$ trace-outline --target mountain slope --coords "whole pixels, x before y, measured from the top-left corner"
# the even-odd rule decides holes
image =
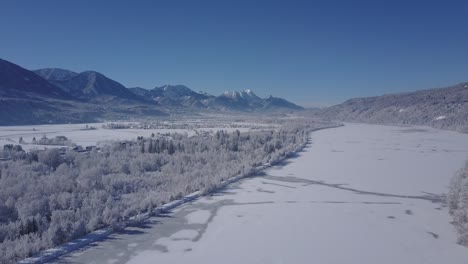
[[[209,95],[203,94],[198,93],[183,85],[165,85],[160,87],[156,87],[150,91],[151,97],[157,102],[162,105],[176,107],[203,108],[205,107],[202,101],[210,97]]]
[[[0,94],[2,97],[15,98],[36,97],[36,96],[60,99],[70,99],[71,97],[65,92],[50,83],[34,73],[8,61],[0,59]]]
[[[13,63],[0,59],[0,125],[15,125],[53,123],[61,123],[76,122],[92,120],[91,115],[79,109],[85,109],[89,112],[90,107],[82,107],[81,103],[74,100],[74,98],[59,88],[53,85],[36,74]]]
[[[45,79],[49,81],[58,81],[65,80],[69,79],[78,75],[78,73],[69,70],[57,68],[45,68],[41,69],[35,70],[33,72]]]
[[[268,97],[262,100],[263,109],[267,110],[276,109],[284,109],[299,110],[303,110],[304,108],[295,104],[292,103],[284,99],[276,97],[270,96],[268,96]]]
[[[146,88],[136,87],[132,87],[127,89],[131,90],[130,91],[137,95],[144,97],[151,97],[151,93],[150,90],[144,89]]]
[[[221,97],[228,98],[234,101],[242,101],[246,103],[251,104],[259,103],[262,99],[256,95],[253,91],[249,90],[244,90],[246,91],[225,91],[222,95],[218,96]]]
[[[384,123],[412,124],[417,125],[427,125],[439,128],[464,131],[468,129],[468,83],[466,82],[445,88],[439,88],[406,93],[392,94],[374,97],[351,99],[341,104],[321,110],[318,114],[324,118],[355,122]]]
[[[302,110],[303,108],[288,101],[284,99],[276,97],[270,96],[263,98],[258,97],[253,91],[249,90],[238,92],[240,91],[229,92],[228,90],[221,95],[217,97],[214,101],[215,104],[227,107],[233,109],[244,111],[279,111],[298,110]]]
[[[244,91],[226,91],[222,94],[213,99],[209,104],[211,107],[225,109],[229,110],[246,111],[251,111],[260,110],[262,107],[262,99],[254,94],[251,90],[246,90]]]
[[[59,87],[63,90],[75,97],[82,99],[89,100],[115,99],[136,100],[138,101],[143,100],[121,84],[107,77],[100,73],[93,71],[87,71],[77,74],[73,74],[73,72],[60,69],[59,73],[57,75],[57,70],[53,71],[49,69],[40,69],[35,71],[38,74],[45,78],[51,83]]]
[[[174,100],[178,100],[184,97],[188,97],[190,96],[194,97],[198,99],[204,99],[208,97],[206,95],[195,92],[189,88],[183,85],[165,85],[160,87],[155,87],[152,91],[151,89],[151,94],[156,97],[167,97]]]

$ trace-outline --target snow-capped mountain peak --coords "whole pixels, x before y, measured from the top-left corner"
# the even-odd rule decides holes
[[[252,100],[256,100],[260,99],[252,90],[248,89],[247,90],[241,91],[226,91],[221,95],[224,97],[226,97],[234,99],[239,98],[237,99],[243,98],[241,99]]]
[[[233,98],[237,98],[242,97],[241,93],[237,91],[225,91],[223,94],[224,97]]]
[[[252,90],[248,89],[244,91],[243,90],[242,95],[245,97],[249,98],[251,100],[260,100],[260,96],[259,98]]]

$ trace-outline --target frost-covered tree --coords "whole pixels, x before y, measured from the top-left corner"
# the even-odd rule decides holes
[[[459,233],[459,243],[463,244],[468,246],[468,161],[463,168],[454,176],[450,184],[449,192],[447,198],[450,212],[453,216],[454,220],[453,222]]]

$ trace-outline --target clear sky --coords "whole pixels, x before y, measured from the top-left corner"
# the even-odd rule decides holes
[[[468,80],[468,1],[417,1],[380,0],[366,1],[352,0],[334,1],[273,1],[236,0],[228,1],[177,1],[97,1],[3,0],[0,4],[0,57],[30,69],[57,67],[77,71],[96,70],[129,87],[138,86],[149,88],[165,84],[184,84],[197,91],[201,90],[217,95],[226,90],[238,90],[251,89],[262,97],[272,94],[306,106],[318,103],[337,103],[349,98],[445,86]]]

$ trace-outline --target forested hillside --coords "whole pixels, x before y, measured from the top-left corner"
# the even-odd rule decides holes
[[[351,99],[341,104],[318,111],[318,115],[325,118],[353,122],[382,123],[421,125],[431,126],[436,128],[454,130],[468,133],[468,83],[461,83],[450,87],[425,90],[407,93],[382,95],[384,96]]]

